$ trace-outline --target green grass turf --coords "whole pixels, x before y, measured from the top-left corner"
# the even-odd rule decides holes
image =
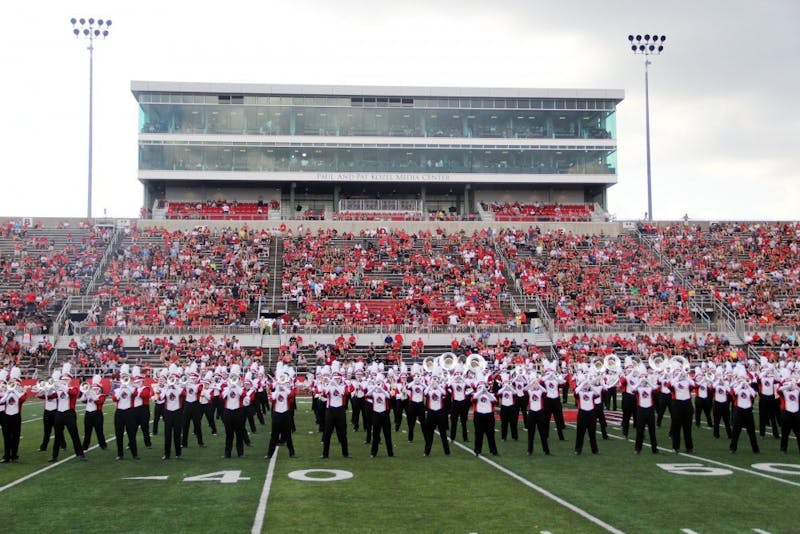
[[[297,415],[296,449],[301,458],[289,459],[284,446],[279,449],[262,532],[554,532],[602,532],[598,526],[549,499],[459,447],[452,445],[452,455],[445,458],[437,435],[431,457],[423,457],[422,434],[417,431],[414,444],[407,441],[405,433],[393,433],[396,457],[388,458],[382,445],[377,458],[370,458],[363,432],[348,431],[352,459],[343,459],[334,436],[329,460],[320,460],[321,446],[307,402],[301,401]],[[599,441],[600,455],[591,455],[587,443],[581,456],[573,456],[575,429],[568,427],[564,443],[551,431],[552,456],[542,456],[537,438],[533,457],[526,456],[525,435],[520,426],[520,441],[499,442],[500,456],[489,459],[624,532],[744,532],[760,529],[772,533],[800,532],[800,487],[761,477],[750,465],[761,461],[800,465],[795,441],[790,442],[790,455],[780,455],[774,438],[759,438],[762,454],[752,455],[745,435],[741,438],[737,455],[729,454],[727,440],[715,440],[707,428],[694,428],[695,450],[693,457],[665,451],[653,456],[647,447],[639,457],[633,454],[633,443],[615,439]],[[78,528],[87,533],[119,528],[129,532],[246,532],[251,530],[268,468],[264,458],[269,423],[252,436],[253,445],[242,459],[222,459],[224,435],[212,436],[204,426],[208,448],[199,449],[192,435],[182,461],[162,461],[163,435],[153,437],[153,450],[144,449],[139,435],[141,461],[114,461],[116,445],[112,440],[107,451],[91,450],[88,462],[67,461],[0,493],[0,524],[5,532],[48,532]],[[19,463],[0,465],[0,487],[47,466],[50,452],[35,452],[42,438],[41,403],[27,403],[23,415],[23,430]],[[677,475],[658,468],[657,463],[698,463],[718,468],[707,459],[751,470],[715,477]],[[306,483],[288,478],[289,472],[302,469],[342,469],[354,473],[350,480]],[[236,471],[248,479],[225,485],[218,481],[188,482],[184,478],[222,471]],[[106,438],[113,438],[113,406],[106,406]],[[669,449],[667,418],[658,432],[659,444]],[[800,475],[768,473],[772,477],[800,484]],[[167,480],[125,480],[128,476],[168,476]],[[620,435],[619,429],[611,426],[611,435]],[[83,415],[78,416],[81,436]]]

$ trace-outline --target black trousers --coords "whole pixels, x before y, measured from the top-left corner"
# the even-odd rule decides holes
[[[713,401],[713,437],[718,438],[720,437],[720,422],[721,420],[724,424],[727,440],[731,438],[731,423],[730,402],[721,402]]]
[[[798,448],[800,451],[800,413],[794,413],[784,410],[781,415],[781,435],[780,450],[783,452],[787,452],[790,433],[794,432],[798,444]]]
[[[599,425],[603,439],[608,439],[607,428],[607,423],[604,412],[604,407],[602,402],[595,404],[595,408],[594,408],[596,420]]]
[[[636,418],[635,452],[640,452],[643,446],[645,425],[648,428],[649,438],[651,449],[653,453],[658,453],[658,448],[656,434],[656,425],[654,407],[637,407]]]
[[[149,404],[145,404],[133,408],[135,415],[137,427],[142,430],[144,445],[148,448],[152,447],[150,432],[150,413]]]
[[[578,409],[577,424],[575,448],[575,452],[579,455],[582,451],[585,434],[588,434],[591,451],[596,454],[598,450],[596,435],[596,419],[595,410],[582,410]]]
[[[616,385],[602,392],[602,401],[604,405],[605,409],[613,409],[615,412],[617,409],[617,399],[616,394],[617,390]]]
[[[45,410],[43,414],[43,423],[44,427],[43,430],[43,438],[42,442],[40,446],[40,450],[47,450],[49,443],[50,437],[54,427],[56,410]]]
[[[765,437],[767,426],[771,427],[772,433],[774,438],[778,438],[778,417],[780,409],[780,403],[774,395],[759,395],[759,433],[761,437]]]
[[[561,400],[559,397],[552,398],[548,397],[545,397],[545,416],[548,422],[548,426],[547,430],[549,438],[550,427],[549,422],[551,417],[554,419],[557,433],[560,441],[565,440],[563,432],[565,426],[563,414],[563,408]]]
[[[164,408],[163,403],[156,402],[154,405],[153,428],[152,432],[153,436],[158,434],[158,429],[159,421],[163,420]]]
[[[549,454],[548,436],[547,433],[548,422],[545,416],[544,410],[536,411],[531,411],[529,410],[527,414],[527,430],[528,434],[527,445],[527,450],[528,454],[532,454],[535,435],[538,429],[540,438],[542,449],[545,454]]]
[[[202,424],[203,410],[198,400],[194,402],[186,402],[183,407],[184,412],[183,415],[182,441],[182,447],[187,447],[188,443],[189,427],[191,423],[193,426],[193,434],[196,436],[198,445],[203,446]]]
[[[260,424],[263,425],[266,423],[265,416],[268,410],[268,399],[266,391],[262,390],[263,391],[256,391],[254,396],[254,400],[255,412]]]
[[[692,426],[692,418],[694,412],[691,399],[684,400],[672,400],[670,433],[672,441],[672,446],[673,450],[680,450],[681,434],[683,434],[685,444],[687,451],[693,451]]]
[[[415,402],[409,401],[408,412],[408,441],[412,443],[414,436],[414,429],[417,419],[419,419],[421,429],[423,429],[423,433],[424,435],[425,421],[425,406],[423,402]]]
[[[494,412],[486,413],[482,413],[474,412],[473,419],[475,430],[475,444],[474,451],[476,455],[482,453],[482,448],[484,436],[486,437],[490,453],[494,455],[498,455],[495,439],[495,423]]]
[[[402,421],[403,413],[408,414],[408,399],[403,399],[395,398],[393,408],[394,423],[394,427],[395,431],[399,431]]]
[[[701,417],[704,413],[708,427],[713,427],[711,416],[712,398],[708,396],[704,398],[697,396],[699,397],[695,397],[695,426],[699,427],[701,422]]]
[[[59,443],[66,443],[64,432],[66,430],[72,441],[74,452],[76,456],[81,456],[84,454],[77,427],[77,421],[76,414],[74,409],[69,409],[65,411],[56,413],[54,429],[56,437],[52,453],[52,457],[55,461],[58,457],[60,449]]]
[[[123,458],[124,441],[123,440],[124,434],[127,434],[131,454],[134,458],[138,458],[138,448],[136,438],[138,428],[136,422],[136,418],[132,408],[122,410],[116,409],[114,417],[114,423],[117,448],[117,457]]]
[[[359,431],[361,419],[363,415],[364,405],[366,401],[363,397],[352,397],[351,400],[351,423],[355,431]]]
[[[425,449],[424,451],[426,455],[430,454],[434,437],[434,432],[438,429],[445,454],[449,456],[450,452],[449,443],[447,435],[448,429],[448,417],[444,408],[437,410],[427,410],[425,417],[425,422],[423,428],[425,443]]]
[[[462,431],[462,440],[466,442],[468,439],[468,435],[467,424],[469,408],[469,401],[466,399],[459,401],[453,401],[451,405],[450,420],[450,439],[454,441],[458,424],[460,423]]]
[[[7,462],[13,460],[19,459],[18,452],[21,436],[21,412],[14,415],[2,414],[2,429],[4,449],[3,460]]]
[[[214,409],[213,404],[210,402],[206,404],[201,404],[201,410],[211,430],[212,434],[216,434],[217,432],[216,421],[214,417]]]
[[[382,432],[385,443],[388,456],[394,456],[393,449],[391,430],[390,411],[378,412],[373,410],[372,415],[372,430],[371,455],[376,456],[378,451]]]
[[[270,438],[268,446],[267,456],[271,458],[279,441],[284,441],[291,457],[295,454],[295,451],[292,438],[291,425],[291,415],[289,410],[282,413],[272,412],[271,419],[271,429]]]
[[[371,443],[372,435],[372,403],[365,400],[363,404],[363,423],[366,433],[365,439],[365,443]]]
[[[623,435],[627,438],[629,434],[630,422],[632,418],[633,421],[634,431],[637,427],[637,413],[636,398],[634,394],[626,392],[624,392],[621,399],[622,417],[621,427]]]
[[[235,437],[237,454],[240,457],[244,455],[245,430],[244,421],[244,416],[242,408],[236,409],[226,409],[223,411],[222,418],[225,430],[225,449],[224,454],[225,458],[230,458],[232,451],[234,439]]]
[[[251,433],[256,433],[255,418],[256,412],[256,408],[254,403],[252,403],[243,407],[246,425],[250,424],[249,425]],[[262,422],[263,425],[263,419]]]
[[[730,451],[735,452],[738,448],[738,442],[742,428],[746,429],[748,436],[749,436],[752,450],[756,453],[760,451],[756,436],[755,425],[752,408],[743,409],[737,407],[734,412],[733,417],[733,428],[730,446]]]
[[[174,443],[176,457],[181,457],[182,449],[182,432],[184,425],[184,411],[182,407],[175,410],[164,410],[164,428],[165,432],[164,439],[164,456],[169,459],[171,455],[171,447]]]
[[[665,413],[668,409],[672,417],[671,400],[671,393],[660,392],[657,398],[656,411],[657,409],[657,426],[660,427]]]
[[[99,409],[94,411],[85,413],[84,418],[84,437],[82,445],[82,449],[86,450],[90,447],[92,434],[95,433],[97,437],[98,443],[102,449],[106,449],[107,445],[103,429],[104,419],[103,411]]]
[[[330,408],[325,409],[323,440],[323,457],[329,457],[330,444],[333,432],[335,431],[342,450],[342,455],[346,457],[350,455],[348,447],[347,434],[346,411],[344,406],[340,407]]]
[[[510,428],[510,433],[513,440],[518,440],[518,422],[519,412],[516,403],[509,406],[500,406],[501,434],[501,439],[506,440]]]

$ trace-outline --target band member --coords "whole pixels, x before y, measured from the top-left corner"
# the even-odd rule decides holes
[[[500,407],[501,431],[501,440],[505,442],[510,429],[511,436],[514,441],[518,441],[518,422],[519,414],[515,390],[507,376],[502,385],[498,390],[496,395],[499,399]]]
[[[220,395],[224,404],[223,421],[225,429],[225,443],[224,458],[231,458],[234,436],[236,441],[236,448],[238,457],[244,456],[245,430],[243,407],[245,392],[240,380],[241,370],[240,365],[232,364],[226,381],[221,384]]]
[[[154,403],[153,430],[151,435],[157,435],[158,433],[159,420],[163,420],[164,402],[155,395],[153,395]],[[162,388],[166,385],[167,373],[167,369],[159,369],[155,385],[156,388]]]
[[[621,429],[625,438],[628,439],[631,419],[633,420],[634,431],[637,427],[637,403],[636,396],[633,392],[638,382],[638,373],[634,373],[634,369],[632,363],[626,363],[626,372],[620,379],[620,388],[622,395],[621,402],[622,414]]]
[[[545,405],[546,391],[543,387],[539,379],[534,378],[529,381],[526,391],[528,400],[527,407],[527,420],[528,418],[527,430],[528,434],[527,451],[528,456],[532,455],[533,451],[533,446],[536,432],[539,432],[542,449],[545,455],[550,455],[547,430],[548,424]]]
[[[256,434],[255,418],[256,414],[255,397],[257,390],[257,385],[251,371],[245,373],[243,384],[245,392],[245,398],[253,400],[243,403],[243,407],[246,427],[249,423],[250,432]],[[248,434],[247,436],[246,443],[250,441]]]
[[[476,381],[476,390],[472,397],[473,409],[473,419],[475,430],[475,443],[474,452],[476,456],[481,455],[484,436],[486,436],[489,450],[492,455],[498,455],[495,439],[495,428],[494,409],[497,402],[495,395],[488,390],[486,383],[482,380]]]
[[[601,431],[602,440],[608,440],[607,426],[607,422],[605,417],[603,399],[603,395],[605,391],[604,381],[608,375],[603,375],[598,380],[597,386],[600,388],[600,395],[595,398],[595,418]]]
[[[92,432],[96,434],[99,446],[104,450],[107,448],[107,444],[103,428],[104,419],[103,412],[103,407],[106,397],[102,388],[102,381],[100,375],[94,375],[90,383],[85,383],[81,388],[82,396],[78,399],[86,404],[86,408],[84,419],[84,436],[82,446],[84,451],[89,449],[91,442]]]
[[[0,404],[5,406],[2,428],[4,448],[3,458],[0,463],[18,462],[19,445],[21,437],[21,416],[22,406],[28,396],[28,392],[21,384],[21,373],[19,367],[13,367],[9,373],[9,379],[4,390],[0,395]]]
[[[757,377],[757,381],[759,400],[758,404],[759,410],[759,433],[762,438],[766,436],[766,431],[767,425],[771,427],[773,438],[779,439],[778,428],[779,403],[776,397],[776,383],[774,367],[765,361],[762,365]]]
[[[662,371],[660,378],[660,392],[657,398],[656,410],[657,414],[657,419],[656,423],[659,428],[661,427],[664,415],[669,410],[670,418],[672,415],[672,409],[671,405],[672,393],[669,388],[668,384],[669,384],[668,378],[666,375],[666,371]]]
[[[745,376],[740,376],[734,383],[731,391],[734,401],[733,428],[730,446],[731,452],[735,453],[738,448],[738,441],[742,428],[746,429],[749,437],[751,446],[754,453],[760,452],[757,440],[753,415],[753,405],[757,392],[750,386],[749,379]]]
[[[133,409],[137,426],[142,432],[144,445],[148,449],[152,447],[149,428],[150,426],[150,409],[149,404],[152,393],[152,388],[144,383],[144,377],[139,366],[133,366],[132,371],[133,380],[135,387],[133,403]]]
[[[185,393],[182,434],[182,447],[186,448],[188,445],[189,425],[193,424],[193,433],[196,437],[197,441],[199,447],[204,448],[202,429],[203,408],[200,401],[202,396],[203,386],[199,381],[199,375],[197,371],[197,364],[193,361],[186,370],[187,382],[185,389]]]
[[[266,459],[272,458],[276,447],[279,442],[285,442],[291,459],[296,457],[292,436],[290,418],[291,407],[296,393],[294,388],[287,374],[279,375],[273,390],[269,396],[272,408],[271,415],[271,432]]]
[[[696,386],[695,391],[695,426],[700,427],[701,417],[704,413],[709,428],[714,428],[711,417],[712,401],[712,379],[699,372],[694,378]]]
[[[120,384],[112,391],[112,399],[116,406],[114,417],[114,423],[117,448],[116,460],[123,460],[124,443],[123,438],[125,434],[127,434],[130,451],[134,460],[139,460],[138,447],[136,439],[137,429],[136,418],[133,409],[133,400],[136,389],[131,380],[130,373],[130,368],[128,364],[123,364],[120,369]]]
[[[254,380],[256,391],[254,399],[254,403],[257,416],[261,425],[265,425],[265,415],[269,412],[268,381],[266,377],[264,366],[254,363],[252,367],[256,367],[256,376]]]
[[[411,382],[408,386],[409,403],[408,410],[408,441],[413,443],[414,435],[414,430],[417,419],[419,419],[421,428],[424,435],[425,423],[425,387],[419,374],[415,374]]]
[[[381,432],[384,439],[388,457],[394,456],[392,441],[390,415],[390,403],[391,393],[387,386],[379,376],[376,384],[371,388],[367,394],[371,401],[372,405],[372,428],[371,457],[375,458],[378,452],[378,448],[381,440]]]
[[[682,370],[675,372],[674,377],[667,384],[672,396],[670,400],[671,406],[671,417],[670,434],[672,441],[672,448],[676,453],[680,451],[681,434],[683,434],[687,453],[693,453],[693,448],[692,429],[693,409],[691,399],[691,392],[696,386],[695,382],[687,376],[686,372]]]
[[[61,378],[55,390],[57,398],[57,410],[54,428],[56,437],[50,462],[57,461],[61,442],[65,443],[64,430],[68,432],[72,441],[74,452],[79,459],[86,460],[77,428],[77,422],[75,406],[79,393],[78,385],[72,385],[71,363],[64,363],[62,367]]]
[[[790,433],[794,432],[798,447],[800,450],[800,390],[796,377],[789,377],[780,387],[779,391],[781,400],[781,432],[780,451],[787,454]]]
[[[639,377],[635,382],[628,382],[628,391],[631,391],[635,396],[637,411],[635,419],[636,423],[636,432],[634,450],[636,454],[640,454],[643,446],[645,425],[648,429],[651,450],[654,455],[659,453],[656,436],[655,403],[660,390],[655,375]]]
[[[209,370],[206,373],[203,378],[200,391],[200,398],[199,400],[202,412],[211,430],[211,435],[217,435],[216,421],[214,417],[213,400],[214,397],[218,396],[218,392],[213,386],[213,372]]]
[[[450,449],[447,434],[448,428],[448,422],[447,413],[445,408],[446,390],[440,376],[433,376],[430,384],[425,391],[426,406],[425,425],[423,426],[425,442],[424,456],[429,456],[431,451],[435,431],[438,430],[442,443],[445,455],[450,455]]]
[[[174,444],[176,460],[182,458],[183,405],[186,395],[186,391],[181,381],[182,369],[173,363],[170,367],[166,386],[158,389],[158,397],[164,401],[164,453],[162,460],[170,460],[172,444]]]
[[[584,379],[579,382],[574,391],[578,410],[575,449],[574,451],[576,455],[581,455],[585,434],[588,433],[591,450],[593,454],[599,453],[596,437],[596,422],[595,401],[601,394],[601,388],[593,384],[590,379]]]
[[[334,373],[329,384],[323,388],[323,398],[326,406],[325,413],[325,423],[323,437],[323,452],[321,458],[326,459],[329,455],[330,443],[333,432],[336,431],[337,438],[341,446],[343,458],[350,458],[348,447],[346,416],[346,409],[348,397],[353,393],[353,387],[344,383],[341,373]]]
[[[462,373],[457,372],[450,380],[448,389],[451,397],[450,428],[450,440],[454,442],[457,428],[460,421],[462,433],[462,441],[467,442],[468,438],[467,422],[470,405],[470,397],[472,390]]]
[[[552,416],[555,423],[557,434],[560,441],[565,441],[564,433],[565,424],[563,414],[563,408],[559,392],[559,388],[565,388],[566,382],[562,375],[556,375],[552,369],[548,369],[543,376],[543,384],[547,392],[545,400],[546,415],[548,423],[548,434],[549,432],[549,422]]]
[[[366,392],[361,383],[364,381],[364,374],[363,369],[358,368],[350,382],[353,389],[353,394],[351,397],[351,408],[352,412],[351,417],[351,421],[354,431],[358,432],[360,428],[360,424],[362,416],[365,417],[364,412],[364,408]]]
[[[724,428],[726,433],[726,437],[729,441],[731,437],[731,416],[730,412],[731,394],[731,386],[729,381],[723,376],[719,376],[713,383],[713,404],[712,408],[713,422],[713,438],[720,438],[720,421],[724,422]]]
[[[221,390],[223,385],[227,381],[228,375],[226,366],[218,365],[215,369],[213,386],[216,390],[216,394],[212,396],[212,404],[215,420],[222,420],[224,411],[225,401],[221,395]]]
[[[40,452],[44,452],[48,450],[50,437],[53,430],[57,408],[57,399],[54,393],[54,383],[60,380],[60,370],[54,370],[51,376],[51,379],[46,382],[44,387],[37,389],[36,397],[44,401],[43,424],[43,438],[38,450]],[[61,444],[62,449],[66,448],[66,444]]]
[[[320,433],[324,433],[325,411],[325,406],[324,391],[329,382],[329,376],[323,372],[318,372],[315,378],[312,378],[312,383],[310,388],[312,392],[312,408],[315,418],[315,423],[317,427],[317,431]]]
[[[408,416],[408,391],[406,385],[407,376],[406,373],[401,373],[399,379],[390,389],[390,394],[393,398],[394,431],[399,433],[404,413]]]

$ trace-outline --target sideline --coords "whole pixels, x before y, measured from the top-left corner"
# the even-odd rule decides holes
[[[599,527],[609,532],[616,534],[624,534],[622,531],[612,526],[575,505],[574,505],[541,487],[499,464],[481,454],[478,458],[496,469],[522,483],[535,491],[561,505],[579,515]],[[456,440],[450,443],[466,451],[470,454],[474,454],[474,451]]]
[[[25,481],[56,467],[76,458],[75,454],[70,454],[70,456],[64,459],[40,469],[11,482],[4,486],[0,487],[0,493],[1,493]],[[86,452],[89,452],[99,447],[99,443],[89,448]],[[107,440],[107,442],[115,441],[116,437],[112,437]]]
[[[259,501],[257,510],[253,525],[251,529],[251,534],[261,534],[267,507],[267,502],[269,495],[274,472],[274,470],[280,447],[276,447],[269,464],[263,488]]]

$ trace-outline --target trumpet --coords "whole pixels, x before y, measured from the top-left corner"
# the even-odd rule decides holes
[[[80,386],[80,391],[85,394],[89,392],[92,386],[89,382],[83,382]]]
[[[126,387],[128,387],[131,383],[131,377],[126,375],[120,379],[120,382],[121,386]]]
[[[167,385],[170,386],[175,386],[178,381],[178,380],[174,375],[170,375],[167,379]]]

